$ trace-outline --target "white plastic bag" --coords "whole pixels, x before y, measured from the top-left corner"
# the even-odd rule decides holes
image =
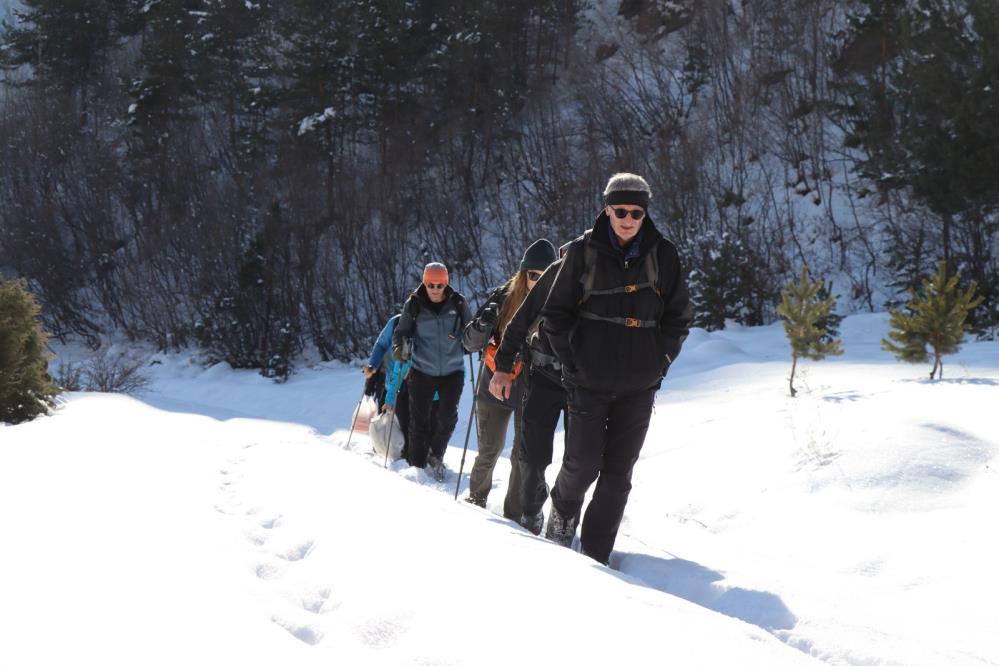
[[[370,424],[369,433],[374,450],[378,456],[384,457],[387,448],[389,451],[389,459],[395,461],[401,456],[404,440],[403,432],[394,412],[384,412],[375,417]]]
[[[355,433],[367,433],[369,430],[369,425],[371,421],[378,413],[378,406],[376,401],[373,396],[364,395],[353,416],[353,422],[352,426]]]

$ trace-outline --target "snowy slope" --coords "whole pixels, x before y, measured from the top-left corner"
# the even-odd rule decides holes
[[[737,659],[755,663],[803,663],[807,658],[758,629],[656,591],[541,540],[488,513],[454,503],[448,495],[389,474],[337,445],[344,437],[324,438],[305,427],[243,419],[225,421],[159,411],[129,398],[79,394],[57,416],[3,432],[0,513],[6,544],[2,573],[0,664],[76,663],[98,657],[101,663],[441,663],[508,664],[516,661],[620,660],[624,663],[722,663]]]
[[[999,647],[989,606],[999,589],[990,573],[999,551],[989,531],[999,499],[999,428],[991,412],[999,395],[999,343],[974,343],[946,361],[945,381],[925,381],[928,368],[897,364],[877,347],[887,323],[884,314],[848,317],[843,326],[845,357],[806,365],[798,399],[786,397],[787,350],[779,326],[693,334],[661,393],[610,570],[532,536],[498,516],[510,463],[501,459],[487,512],[453,502],[454,471],[443,486],[398,462],[385,471],[362,434],[344,451],[349,417],[362,386],[358,370],[331,363],[304,370],[284,386],[221,366],[204,370],[185,356],[157,355],[152,390],[138,398],[74,393],[54,416],[16,427],[0,427],[0,516],[5,546],[0,557],[0,664],[76,662],[81,654],[100,655],[104,663],[219,662],[463,663],[540,662],[692,663],[999,664]],[[457,470],[470,402],[467,389],[446,463]]]

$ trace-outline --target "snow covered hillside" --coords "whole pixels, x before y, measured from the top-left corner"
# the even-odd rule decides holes
[[[780,326],[693,333],[661,392],[610,569],[531,535],[499,516],[510,462],[501,459],[487,512],[452,500],[470,404],[468,388],[446,460],[452,471],[443,485],[397,461],[386,471],[362,434],[345,447],[349,417],[362,387],[358,370],[333,363],[302,370],[285,386],[227,367],[200,368],[184,355],[156,355],[151,389],[137,397],[72,393],[53,416],[0,431],[0,637],[0,664],[52,664],[99,658],[102,663],[512,663],[688,663],[999,664],[999,644],[989,606],[999,595],[999,584],[990,573],[999,554],[991,529],[999,496],[997,401],[999,394],[999,343],[968,343],[959,355],[945,359],[945,380],[928,382],[928,368],[898,364],[879,348],[886,315],[858,315],[844,320],[844,357],[806,365],[798,399],[787,398],[788,353]]]

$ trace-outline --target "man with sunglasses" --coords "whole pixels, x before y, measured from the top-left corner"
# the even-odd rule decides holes
[[[572,545],[586,493],[594,480],[597,484],[582,521],[580,540],[583,553],[607,565],[631,488],[632,471],[644,443],[657,390],[686,337],[692,317],[687,286],[676,247],[662,236],[647,214],[651,191],[647,181],[634,174],[620,173],[611,177],[603,194],[605,207],[590,230],[570,244],[542,312],[542,327],[561,366],[562,381],[567,390],[568,423],[562,467],[551,492],[552,506],[545,537],[566,546]]]
[[[444,453],[458,419],[457,409],[464,382],[464,349],[462,345],[462,331],[471,314],[464,298],[450,287],[447,268],[442,263],[432,262],[425,266],[422,283],[406,301],[392,337],[394,358],[401,362],[413,359],[408,381],[410,406],[409,433],[407,440],[407,460],[411,466],[425,467],[438,482],[445,479]],[[436,393],[438,398],[436,423],[431,422],[431,408]]]

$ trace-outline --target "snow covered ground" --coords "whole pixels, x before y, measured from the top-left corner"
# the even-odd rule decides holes
[[[661,392],[610,569],[531,535],[499,516],[510,461],[501,459],[487,512],[452,500],[470,404],[468,388],[446,460],[452,471],[443,485],[398,461],[385,471],[365,435],[356,435],[346,450],[347,428],[362,385],[358,369],[331,362],[299,371],[286,386],[223,366],[203,369],[187,355],[155,355],[150,389],[137,397],[72,393],[53,416],[0,430],[0,664],[107,663],[347,663],[351,664],[670,663],[999,664],[999,636],[991,606],[999,596],[994,510],[999,504],[999,418],[999,343],[971,343],[946,362],[944,381],[929,382],[928,367],[899,364],[879,349],[886,315],[850,316],[842,326],[845,356],[806,365],[797,399],[787,397],[788,351],[780,326],[693,333]]]

